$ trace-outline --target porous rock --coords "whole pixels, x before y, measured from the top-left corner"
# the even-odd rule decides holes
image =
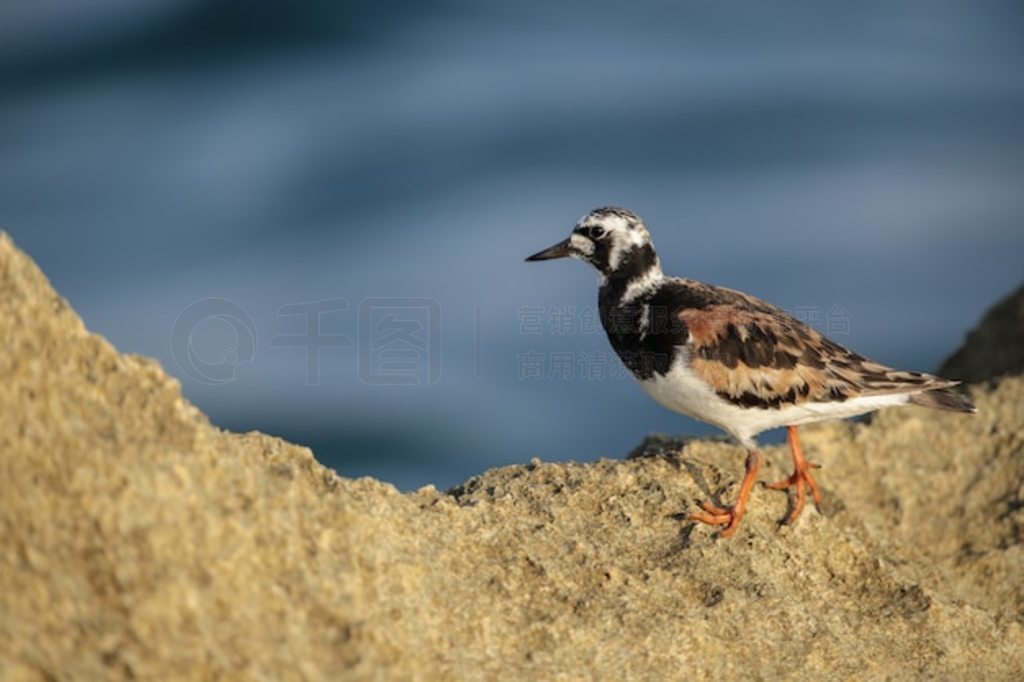
[[[963,381],[975,383],[994,378],[1024,373],[1024,284],[989,308],[977,327],[970,331],[964,344],[941,365],[939,375]]]
[[[0,237],[0,680],[199,679],[643,679],[852,678],[1021,679],[1024,668],[1024,382],[1019,377],[971,390],[980,410],[975,417],[913,409],[884,413],[870,424],[839,423],[806,430],[805,445],[826,494],[821,514],[809,508],[793,527],[778,527],[787,509],[786,494],[756,487],[742,529],[728,541],[680,519],[696,498],[730,499],[741,474],[743,453],[729,442],[653,437],[626,460],[527,464],[488,471],[445,494],[429,487],[408,495],[374,479],[347,480],[320,465],[309,450],[266,435],[223,433],[181,397],[179,385],[150,360],[121,354],[87,329],[29,258]],[[769,448],[764,480],[785,476],[788,456],[781,448]]]

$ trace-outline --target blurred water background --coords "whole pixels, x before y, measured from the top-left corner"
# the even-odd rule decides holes
[[[260,429],[313,447],[319,459],[346,476],[375,475],[406,489],[430,483],[446,488],[490,466],[514,462],[622,457],[650,431],[705,434],[714,430],[658,408],[623,374],[593,320],[596,276],[579,263],[523,264],[523,257],[564,237],[579,215],[595,205],[624,204],[647,219],[667,271],[749,291],[781,305],[869,357],[908,368],[933,370],[992,301],[1022,280],[1024,246],[1024,5],[1018,2],[698,3],[504,2],[402,2],[170,0],[8,0],[0,5],[0,225],[37,260],[86,321],[123,351],[157,357],[216,424],[235,430]],[[317,318],[320,350],[310,350],[307,323]]]

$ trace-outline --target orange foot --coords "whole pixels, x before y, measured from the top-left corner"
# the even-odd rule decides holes
[[[785,524],[791,524],[799,517],[805,505],[807,488],[810,489],[816,507],[820,507],[821,501],[821,493],[811,474],[811,470],[821,466],[805,460],[796,425],[790,426],[787,429],[788,440],[791,450],[794,466],[794,473],[785,479],[766,484],[766,487],[777,490],[784,490],[791,487],[795,487],[795,498],[791,511],[781,523]]]
[[[746,472],[740,488],[736,503],[730,507],[722,508],[705,501],[698,502],[703,511],[694,511],[689,513],[685,519],[713,525],[722,525],[726,527],[719,533],[723,537],[730,537],[735,533],[745,512],[745,507],[754,483],[761,461],[760,453],[755,450],[749,450],[746,464]]]

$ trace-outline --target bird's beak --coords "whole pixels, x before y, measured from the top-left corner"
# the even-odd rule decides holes
[[[548,248],[526,258],[526,261],[540,261],[567,257],[571,255],[570,244],[570,240],[566,239]]]

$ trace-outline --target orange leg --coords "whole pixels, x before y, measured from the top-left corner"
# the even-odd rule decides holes
[[[733,506],[725,508],[718,507],[705,501],[700,501],[699,505],[703,511],[695,511],[688,514],[686,519],[713,525],[724,525],[725,527],[719,534],[723,537],[730,537],[735,533],[745,512],[746,504],[754,484],[761,462],[761,454],[756,450],[749,450],[746,462],[746,470],[736,502]]]
[[[798,518],[804,507],[806,500],[806,488],[810,489],[815,505],[820,507],[821,501],[821,493],[811,474],[811,470],[821,466],[805,461],[802,446],[799,439],[797,426],[788,426],[787,431],[788,440],[791,450],[794,467],[794,473],[786,479],[767,484],[766,487],[778,490],[784,490],[790,487],[795,487],[795,498],[792,509],[782,524],[791,524]]]

